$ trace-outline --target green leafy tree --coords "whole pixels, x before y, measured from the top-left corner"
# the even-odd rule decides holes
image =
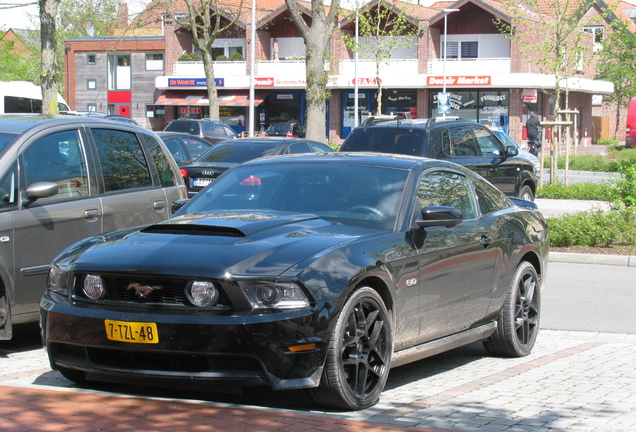
[[[386,0],[379,0],[374,8],[355,8],[358,16],[358,32],[359,36],[356,40],[356,35],[344,34],[343,38],[346,45],[352,52],[357,52],[364,58],[373,60],[375,64],[375,74],[378,87],[377,96],[377,114],[382,113],[382,85],[380,74],[382,64],[387,64],[396,49],[411,47],[417,44],[418,27],[411,22],[408,10],[398,7]]]
[[[209,116],[214,119],[220,119],[218,93],[215,82],[212,46],[217,37],[231,29],[240,18],[243,6],[242,0],[236,6],[223,3],[218,0],[185,0],[188,10],[188,18],[176,18],[176,22],[186,28],[192,33],[193,45],[201,54],[207,86],[207,90],[209,101]]]
[[[12,41],[3,41],[0,41],[0,64],[4,66],[0,70],[0,81],[16,81],[16,80],[33,82],[35,84],[39,84],[40,80],[40,62],[39,57],[32,55],[27,55],[23,52],[18,52],[14,50],[15,43]]]
[[[615,20],[606,31],[602,49],[597,54],[598,60],[596,64],[597,78],[612,82],[614,86],[614,93],[603,97],[605,101],[614,104],[616,111],[616,124],[614,134],[616,139],[621,123],[621,111],[628,106],[630,99],[636,96],[636,36],[628,29],[627,24],[620,20]]]
[[[329,76],[324,67],[329,55],[328,49],[329,42],[338,23],[338,18],[340,11],[340,0],[332,0],[330,6],[326,7],[323,0],[311,0],[311,10],[307,10],[297,0],[285,0],[294,24],[303,36],[306,48],[306,75],[307,127],[306,138],[315,140],[324,141],[326,114],[326,101],[331,97],[327,87]],[[310,24],[304,18],[303,11],[309,16]]]

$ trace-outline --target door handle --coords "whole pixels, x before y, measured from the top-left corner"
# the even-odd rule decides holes
[[[89,210],[85,210],[84,215],[85,218],[88,219],[97,219],[99,216],[99,210],[97,209],[87,209]]]
[[[493,242],[493,238],[491,237],[487,237],[483,235],[482,236],[480,240],[480,244],[485,248],[489,247]]]
[[[155,201],[153,204],[155,210],[164,210],[166,207],[166,201],[164,200],[158,200],[160,201]]]

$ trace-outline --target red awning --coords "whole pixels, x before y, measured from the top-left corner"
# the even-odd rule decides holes
[[[166,91],[155,100],[155,105],[188,106],[205,106],[209,105],[208,97],[206,92],[178,92]],[[219,106],[225,107],[232,106],[239,106],[248,107],[250,104],[248,95],[240,94],[235,95],[219,95]],[[268,95],[260,93],[255,95],[254,104],[259,105],[265,100]]]

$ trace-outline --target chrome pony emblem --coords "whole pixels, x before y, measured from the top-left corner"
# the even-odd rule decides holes
[[[130,283],[127,289],[130,291],[134,291],[135,296],[141,299],[145,299],[154,291],[161,290],[161,286],[154,286],[142,285],[138,283],[134,282]]]

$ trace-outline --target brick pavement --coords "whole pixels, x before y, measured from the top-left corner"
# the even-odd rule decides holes
[[[366,410],[355,412],[318,412],[300,392],[275,392],[263,389],[253,390],[243,396],[179,392],[166,389],[138,388],[99,384],[84,388],[74,385],[49,368],[45,352],[37,346],[6,348],[6,343],[0,343],[0,431],[73,431],[82,432],[126,430],[145,431],[277,431],[296,432],[331,431],[476,431],[636,431],[636,336],[542,330],[533,353],[525,358],[507,359],[488,356],[480,344],[475,344],[392,370],[380,403]]]

